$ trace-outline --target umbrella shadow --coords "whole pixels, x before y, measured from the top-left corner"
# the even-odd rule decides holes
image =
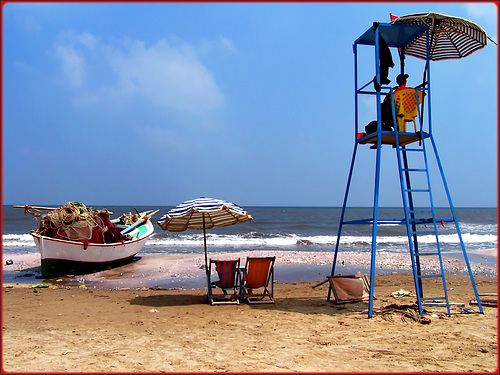
[[[252,310],[281,311],[297,313],[308,315],[336,315],[357,314],[366,313],[368,308],[368,302],[357,302],[342,304],[336,304],[330,301],[327,301],[326,297],[289,297],[285,298],[275,298],[275,304],[247,304]]]
[[[327,300],[326,297],[286,297],[284,298],[275,298],[275,303],[253,304],[243,302],[233,307],[240,306],[249,311],[253,310],[260,311],[280,311],[296,313],[307,315],[339,315],[367,313],[368,306],[368,302],[357,302],[345,304],[336,304]],[[178,306],[205,305],[209,308],[216,308],[218,307],[209,305],[206,294],[180,294],[176,295],[168,294],[163,294],[159,295],[138,296],[128,301],[131,305],[137,305],[153,307],[169,307]]]
[[[167,294],[160,295],[138,296],[128,301],[132,305],[140,305],[154,307],[182,306],[205,304],[207,304],[207,298],[206,294],[201,295],[199,294],[181,294],[177,295]]]

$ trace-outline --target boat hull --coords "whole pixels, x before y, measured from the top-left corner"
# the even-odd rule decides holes
[[[41,272],[42,276],[48,276],[87,272],[109,268],[129,262],[140,251],[154,231],[153,224],[148,220],[147,222],[128,233],[133,239],[126,242],[98,244],[64,240],[47,237],[32,233],[35,244],[41,256]]]

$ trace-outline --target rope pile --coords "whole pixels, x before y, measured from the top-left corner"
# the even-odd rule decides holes
[[[86,207],[83,203],[77,202],[69,202],[64,205],[54,209],[44,215],[40,223],[37,231],[40,235],[67,240],[80,241],[85,241],[94,240],[100,242],[104,242],[104,233],[108,229],[99,215],[101,213],[95,211],[91,208]]]
[[[95,214],[91,208],[87,208],[83,203],[77,202],[69,202],[48,213],[47,216],[51,222],[53,228],[57,228],[66,229],[72,226],[76,223],[82,221],[86,223],[89,228],[94,228],[98,225],[94,218]]]
[[[404,324],[412,321],[417,322],[423,324],[428,324],[432,321],[428,318],[421,316],[418,311],[418,307],[416,304],[408,305],[409,304],[404,305],[390,304],[390,305],[383,307],[381,318],[387,321],[394,321],[393,316],[396,312],[401,314],[401,320]],[[425,309],[423,312],[426,313]]]

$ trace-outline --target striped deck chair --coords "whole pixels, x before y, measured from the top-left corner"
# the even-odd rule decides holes
[[[242,295],[242,299],[246,299],[247,303],[274,303],[274,265],[276,257],[247,257],[245,268],[243,272]]]
[[[240,265],[240,259],[230,260],[218,260],[210,259],[208,276],[211,277],[212,271],[212,264],[214,264],[219,280],[215,281],[209,281],[210,289],[209,287],[208,296],[211,304],[239,304],[240,273],[239,267]],[[222,290],[223,294],[213,292],[218,288]]]

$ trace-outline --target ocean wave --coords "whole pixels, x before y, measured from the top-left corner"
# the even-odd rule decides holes
[[[33,239],[33,237],[29,234],[4,234],[6,235],[2,235],[2,247],[20,247],[35,246]]]
[[[230,235],[213,235],[207,235],[207,245],[220,247],[229,246],[270,246],[274,247],[301,246],[329,246],[336,245],[337,236],[302,236],[290,234],[286,235],[281,234],[277,235],[254,235],[250,236]],[[203,241],[203,236],[184,235],[186,236],[154,236],[146,243],[150,246],[163,246],[167,247],[172,246],[178,247],[183,246],[200,246],[200,242]],[[490,244],[496,247],[497,237],[493,235],[461,234],[465,244]],[[342,236],[340,245],[355,246],[360,246],[371,245],[372,241],[371,236]],[[400,245],[408,242],[407,236],[377,236],[377,244],[382,245]],[[459,243],[459,239],[457,234],[438,235],[440,243]],[[419,243],[426,244],[431,244],[436,242],[435,235],[426,235],[424,236],[419,236]]]
[[[476,234],[481,235],[485,234],[498,233],[498,225],[496,224],[481,224],[463,223],[465,224],[460,224],[460,229],[462,233]]]
[[[326,235],[308,236],[292,234],[266,234],[253,232],[236,235],[229,235],[207,234],[207,246],[224,247],[300,247],[309,247],[336,246],[337,235],[330,236]],[[203,242],[203,234],[188,234],[184,235],[164,234],[153,234],[145,244],[149,247],[164,248],[199,247]],[[11,248],[34,247],[34,241],[30,234],[7,234],[2,236],[2,248]],[[472,245],[484,244],[493,247],[497,247],[497,236],[490,234],[478,234],[466,233],[461,235],[465,244]],[[360,235],[354,236],[342,235],[340,246],[357,247],[371,246],[372,240],[371,235]],[[408,243],[408,236],[388,236],[378,235],[377,240],[377,245],[396,247]],[[438,236],[440,244],[459,244],[459,238],[457,234],[443,234]],[[432,244],[436,242],[435,235],[425,235],[418,238],[419,244]]]

